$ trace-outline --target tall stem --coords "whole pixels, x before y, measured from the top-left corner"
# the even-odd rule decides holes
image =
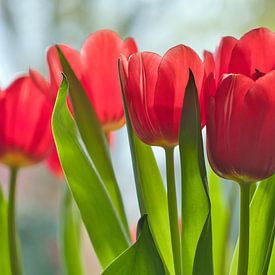
[[[8,212],[8,227],[9,249],[10,257],[11,269],[12,275],[20,275],[22,274],[19,261],[17,243],[16,225],[15,220],[15,199],[16,187],[17,169],[15,168],[11,168],[10,171],[10,178],[9,191]]]
[[[173,253],[174,261],[175,273],[176,275],[180,275],[181,273],[181,258],[180,243],[180,239],[178,221],[178,216],[177,201],[175,181],[174,168],[174,148],[167,148],[165,149],[166,159],[166,165],[167,187],[168,205],[169,215],[170,229],[172,244]]]
[[[248,268],[249,248],[249,214],[250,192],[250,184],[246,183],[242,183],[241,185],[240,183],[240,220],[239,249],[238,270],[238,275],[247,275]]]

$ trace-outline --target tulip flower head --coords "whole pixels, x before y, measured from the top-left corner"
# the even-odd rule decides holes
[[[138,50],[135,41],[131,38],[124,40],[119,37],[117,33],[109,30],[100,30],[90,35],[86,40],[81,48],[80,52],[66,45],[58,45],[66,58],[87,94],[105,133],[107,134],[122,127],[125,122],[122,98],[120,88],[117,66],[117,61],[121,53],[127,57]],[[36,81],[43,91],[49,95],[54,103],[61,81],[61,76],[62,68],[59,59],[56,47],[52,45],[47,52],[47,59],[49,70],[49,76],[50,80],[48,86],[41,84],[39,78],[34,75]],[[56,174],[60,174],[61,170],[56,150],[54,150],[53,155],[48,160],[50,168],[54,170]]]
[[[18,168],[34,164],[42,160],[47,157],[52,149],[53,143],[51,132],[51,121],[52,105],[49,100],[37,87],[30,76],[27,75],[19,77],[12,82],[8,88],[0,92],[0,162],[14,168]]]
[[[205,91],[207,95],[207,150],[210,163],[216,173],[225,178],[232,179],[239,182],[250,182],[264,179],[272,175],[275,171],[275,145],[274,141],[275,137],[275,93],[274,89],[275,77],[275,34],[266,28],[258,28],[247,33],[239,40],[232,38],[223,38],[219,47],[213,56],[214,64],[212,73],[208,76],[213,79],[207,82],[212,85],[206,85]],[[210,68],[211,57],[208,59],[207,63]]]
[[[84,43],[80,52],[66,45],[59,45],[60,48],[70,64],[76,75],[81,82],[95,110],[99,120],[105,132],[109,132],[122,127],[125,122],[122,99],[119,82],[117,67],[117,60],[122,53],[127,57],[138,50],[134,40],[130,38],[123,40],[114,32],[109,30],[102,30],[94,33],[89,36]],[[61,75],[62,69],[56,48],[53,46],[48,49],[47,58],[49,69],[51,92],[54,99],[61,82]]]
[[[203,63],[197,54],[190,48],[183,45],[179,45],[167,51],[163,57],[157,54],[149,52],[136,53],[131,56],[128,61],[122,57],[123,69],[121,73],[124,84],[125,95],[131,123],[135,131],[141,140],[147,144],[165,147],[172,147],[178,144],[178,138],[180,119],[184,95],[189,77],[189,68],[192,70],[197,88],[200,94],[204,76]]]

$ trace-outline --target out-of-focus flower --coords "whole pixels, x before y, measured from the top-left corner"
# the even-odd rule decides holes
[[[275,75],[275,34],[265,28],[259,28],[246,33],[239,41],[232,38],[223,38],[221,43],[218,49],[214,55],[215,65],[214,73],[209,74],[208,85],[205,86],[206,101],[207,107],[207,150],[210,163],[216,173],[225,178],[232,179],[239,182],[249,182],[263,179],[272,175],[275,171],[275,146],[274,142],[275,136],[275,95],[274,91]]]
[[[66,45],[59,45],[59,46],[84,88],[88,96],[102,126],[103,130],[106,134],[123,126],[125,122],[124,113],[117,67],[118,59],[121,54],[127,57],[138,50],[135,41],[131,38],[123,40],[114,32],[110,30],[100,30],[92,34],[87,38],[82,47],[80,52]],[[40,84],[40,78],[33,74],[35,81],[42,91],[46,93],[51,97],[54,103],[61,80],[61,74],[62,70],[57,51],[54,45],[47,50],[47,63],[48,61],[50,83],[48,85]],[[57,155],[56,149],[48,160],[49,166],[55,172],[59,174],[61,170]]]
[[[59,159],[56,147],[54,146],[53,150],[47,159],[47,161],[46,163],[48,167],[56,176],[57,177],[61,179],[63,178],[63,172]]]
[[[0,92],[0,162],[12,167],[17,168],[34,164],[42,160],[48,156],[52,149],[53,143],[51,132],[51,123],[52,105],[50,101],[37,87],[28,75],[24,75],[19,77],[12,82],[8,88]]]
[[[199,96],[201,91],[204,77],[204,70],[202,61],[192,49],[182,44],[172,48],[162,57],[155,53],[145,52],[133,54],[128,61],[122,57],[123,68],[121,73],[124,80],[125,93],[129,114],[133,128],[141,140],[147,144],[168,147],[174,146],[178,144],[178,136],[181,112],[186,87],[189,77],[189,68],[193,72]]]
[[[92,34],[87,38],[79,52],[65,45],[60,45],[61,49],[84,88],[87,93],[105,132],[109,132],[120,128],[125,122],[122,99],[117,68],[118,57],[122,54],[128,57],[137,51],[137,46],[132,38],[122,40],[115,32],[108,30],[101,30]],[[61,79],[61,67],[55,46],[48,48],[47,59],[49,68],[51,92],[55,98]]]

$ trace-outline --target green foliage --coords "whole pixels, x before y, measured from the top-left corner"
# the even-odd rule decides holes
[[[61,211],[60,230],[60,241],[63,264],[63,275],[83,275],[84,273],[82,260],[81,241],[81,219],[79,211],[74,201],[70,191],[66,186],[63,199]]]
[[[64,77],[59,91],[53,113],[53,122],[52,124],[54,137],[58,152],[66,179],[71,191],[80,211],[82,218],[90,237],[97,255],[103,267],[105,267],[129,246],[129,239],[127,234],[115,209],[110,196],[87,152],[87,150],[82,141],[76,124],[69,111],[66,103],[68,84]]]
[[[194,77],[191,71],[185,93],[180,126],[179,142],[181,165],[182,189],[182,262],[183,274],[209,275],[213,275],[212,242],[211,213],[210,199],[208,193],[206,170],[205,167],[201,132],[200,117],[200,110],[197,91],[195,84]]]
[[[74,113],[75,121],[78,128],[79,132],[88,154],[96,168],[97,171],[103,182],[120,217],[127,233],[129,233],[128,225],[120,192],[118,187],[110,157],[107,141],[101,127],[95,112],[86,93],[83,88],[62,52],[58,46],[57,47],[61,64],[69,83],[69,93]]]
[[[267,271],[269,267],[272,250],[273,245],[274,247],[275,221],[275,213],[274,209],[275,201],[275,176],[268,179],[261,182],[257,188],[254,195],[250,205],[250,228],[249,253],[248,274],[251,275],[267,274]],[[233,275],[237,274],[238,258],[238,246],[237,244],[232,262],[230,274]]]
[[[268,275],[272,275],[275,274],[275,242],[273,242],[273,246],[272,253],[270,260],[270,263],[268,269]]]
[[[151,234],[146,215],[144,215],[140,220],[138,226],[140,233],[136,242],[114,261],[102,274],[105,275],[130,275],[128,274],[137,275],[165,275],[165,269],[163,265],[160,257],[154,243],[153,238]]]
[[[210,170],[209,183],[209,189],[211,201],[212,221],[213,243],[213,250],[214,270],[214,274],[228,274],[227,267],[227,263],[226,258],[228,254],[227,252],[228,248],[228,242],[230,227],[230,212],[229,207],[226,202],[224,193],[221,187],[221,184],[219,180],[218,176],[216,176],[212,170]]]

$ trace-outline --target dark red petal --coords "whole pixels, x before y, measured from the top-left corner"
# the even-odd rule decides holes
[[[250,76],[254,74],[256,69],[262,73],[266,73],[270,71],[275,68],[275,50],[274,52],[275,44],[275,34],[267,28],[259,28],[251,31],[245,34],[238,42],[232,51],[232,55],[231,60],[229,66],[229,71],[235,73],[240,73],[245,75]]]
[[[214,73],[215,69],[215,63],[214,58],[212,53],[208,51],[204,51],[203,55],[204,57],[204,65],[206,77],[212,73]]]
[[[154,53],[145,52],[143,53],[138,53],[131,56],[129,60],[127,85],[125,90],[126,94],[127,104],[132,124],[139,137],[147,144],[155,144],[162,141],[163,139],[159,130],[158,127],[154,112],[154,100],[155,86],[158,74],[157,74],[159,65],[161,60],[160,56]]]
[[[265,90],[266,96],[271,104],[275,104],[274,82],[275,84],[275,70],[273,70],[261,77],[256,80],[256,83],[262,87]]]
[[[159,67],[158,80],[157,80],[155,97],[154,102],[154,106],[159,126],[164,137],[174,143],[177,143],[180,118],[185,89],[189,78],[189,69],[191,69],[194,75],[195,80],[199,95],[201,91],[204,73],[203,63],[196,53],[190,48],[183,45],[179,45],[167,51],[162,60]]]
[[[220,83],[215,97],[209,97],[207,126],[207,149],[209,161],[213,169],[220,175],[225,177],[234,174],[235,169],[233,159],[234,152],[231,152],[235,149],[232,147],[233,139],[239,136],[234,137],[232,131],[232,116],[235,110],[234,109],[244,97],[246,93],[253,84],[251,79],[236,75],[227,75]],[[244,89],[239,88],[243,85]]]
[[[209,98],[215,96],[216,92],[216,86],[217,86],[212,72],[206,78],[203,84],[202,92],[201,92],[199,100],[200,101],[201,111],[201,119],[202,121],[201,124],[203,128],[205,126],[208,114],[208,112]]]
[[[230,62],[231,58],[232,51],[238,41],[238,40],[233,37],[229,36],[227,36],[222,38],[217,49],[216,50],[214,54],[215,66],[215,73],[214,75],[216,79],[216,82],[218,82],[220,77],[224,74],[227,73],[231,72],[228,67]]]
[[[263,130],[263,126],[268,118],[268,101],[263,88],[251,79],[242,75],[229,75],[220,82],[217,93],[214,100],[210,101],[207,125],[207,148],[210,163],[217,173],[226,178],[247,181],[262,179],[272,174],[272,155],[271,150],[273,148],[267,140],[262,139]],[[263,143],[267,142],[267,146]]]
[[[275,71],[271,71],[271,72],[260,78],[256,81],[256,85],[259,85],[263,90],[263,96],[267,101],[266,105],[260,106],[261,110],[265,109],[266,113],[267,113],[265,121],[262,125],[262,129],[260,138],[261,146],[259,149],[259,152],[264,152],[271,157],[266,157],[260,161],[266,165],[264,166],[269,168],[274,174],[275,168],[275,142],[274,144],[275,136],[275,127],[274,123],[275,119],[275,95],[274,91],[275,75]],[[260,104],[258,101],[257,103],[259,106]],[[258,153],[262,156],[264,154]]]

